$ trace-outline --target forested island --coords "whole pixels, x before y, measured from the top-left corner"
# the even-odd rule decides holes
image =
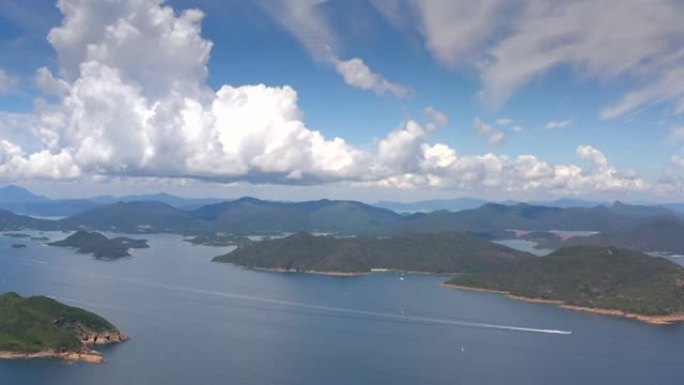
[[[147,240],[137,239],[133,239],[124,237],[108,238],[102,234],[97,232],[77,231],[63,240],[50,243],[48,244],[52,246],[76,248],[77,253],[91,254],[98,259],[116,259],[130,256],[129,249],[134,248],[148,248]]]
[[[609,247],[583,246],[568,246],[560,249],[545,257],[522,260],[498,270],[486,271],[452,278],[447,282],[448,286],[505,293],[514,298],[533,301],[554,303],[567,308],[604,314],[629,317],[652,323],[661,324],[684,320],[684,268],[675,263],[663,258],[649,256],[641,252]]]
[[[214,258],[215,262],[226,262],[251,268],[268,269],[280,271],[324,273],[329,274],[359,274],[368,273],[375,269],[444,274],[454,274],[473,273],[499,269],[515,261],[534,258],[531,254],[519,251],[472,236],[459,233],[411,233],[399,236],[384,238],[369,237],[339,238],[328,236],[315,236],[308,233],[298,233],[285,238],[263,241],[241,247],[227,254]]]
[[[65,305],[45,296],[23,297],[11,292],[0,296],[0,359],[16,359],[55,358],[74,361],[85,361],[95,363],[103,363],[103,357],[94,347],[98,345],[127,341],[128,337],[105,319],[93,313],[78,308]]]

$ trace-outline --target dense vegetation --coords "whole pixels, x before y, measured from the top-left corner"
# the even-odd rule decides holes
[[[264,241],[242,247],[228,254],[217,257],[213,261],[231,263],[254,268],[282,269],[290,271],[305,271],[357,273],[368,272],[375,268],[409,271],[441,273],[468,273],[486,271],[500,268],[514,261],[531,258],[529,254],[498,245],[476,237],[458,233],[413,233],[387,238],[364,237],[350,238],[337,238],[326,236],[316,236],[306,233],[299,233],[285,238]]]
[[[51,351],[67,351],[79,349],[82,345],[77,331],[85,329],[97,332],[116,331],[115,327],[100,316],[81,309],[65,305],[47,297],[40,296],[25,298],[13,293],[0,294],[0,351],[6,351],[28,353],[50,350]]]
[[[238,236],[230,234],[216,233],[211,232],[207,233],[196,234],[184,240],[195,245],[214,246],[218,247],[235,246],[244,245],[251,242],[250,239],[244,236]]]
[[[673,218],[661,218],[639,225],[627,230],[609,231],[585,237],[573,237],[562,243],[562,245],[585,245],[612,246],[649,252],[654,251],[672,253],[684,253],[684,221]]]
[[[50,243],[48,245],[63,247],[71,247],[76,248],[78,253],[91,254],[96,258],[101,259],[115,259],[130,256],[129,249],[134,248],[148,248],[147,240],[132,239],[123,237],[119,237],[110,239],[100,233],[94,232],[78,231],[63,240]]]
[[[645,315],[666,315],[684,312],[684,268],[664,258],[651,257],[640,252],[608,247],[573,246],[562,248],[545,257],[524,260],[507,266],[503,269],[495,271],[488,271],[467,276],[453,277],[448,284],[508,292],[514,295],[531,298],[561,301],[571,305],[607,309],[613,309]]]

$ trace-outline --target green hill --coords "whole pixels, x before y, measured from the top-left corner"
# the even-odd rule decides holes
[[[138,232],[159,232],[163,231],[176,232],[198,229],[199,225],[190,221],[188,213],[161,202],[149,201],[141,201],[137,202],[119,202],[94,208],[58,221],[60,228],[75,229],[82,228],[133,233]]]
[[[398,233],[406,231],[468,231],[479,232],[497,230],[524,230],[533,231],[566,230],[584,231],[589,230],[600,231],[626,229],[662,216],[675,217],[675,214],[665,208],[627,205],[619,202],[609,207],[601,206],[586,208],[581,207],[565,208],[538,206],[522,203],[510,206],[501,204],[488,203],[478,208],[453,212],[442,210],[429,213],[419,213],[406,217],[400,222],[382,228],[383,232]]]
[[[84,349],[88,343],[111,342],[120,342],[127,338],[117,330],[115,326],[96,314],[74,307],[62,304],[50,298],[41,296],[25,298],[15,293],[7,293],[0,296],[0,352],[23,353],[53,352],[55,353],[80,351]],[[99,337],[103,341],[96,341]]]
[[[303,271],[349,273],[363,273],[378,269],[439,273],[470,273],[497,269],[518,260],[532,258],[530,254],[518,251],[471,236],[458,233],[413,233],[387,238],[362,237],[354,238],[338,238],[312,235],[307,233],[299,233],[286,238],[264,241],[241,247],[228,254],[214,258],[214,261],[232,263],[252,268],[261,268],[291,271]]]
[[[609,231],[584,237],[572,237],[561,244],[565,245],[585,245],[612,246],[649,252],[684,253],[684,221],[674,218],[665,217],[654,220],[644,224],[639,225],[627,230]]]
[[[447,284],[474,288],[507,292],[513,295],[527,298],[557,301],[570,305],[582,307],[615,310],[642,315],[655,316],[677,315],[684,313],[684,269],[675,263],[663,258],[649,256],[640,252],[608,247],[574,246],[562,248],[545,257],[524,260],[508,266],[501,270],[478,273],[468,276],[453,277]]]
[[[91,254],[96,258],[101,259],[115,259],[130,256],[129,249],[134,248],[145,248],[149,247],[146,240],[132,239],[123,237],[119,237],[110,239],[100,233],[96,232],[77,231],[63,240],[50,243],[48,244],[52,246],[76,248],[78,253]]]

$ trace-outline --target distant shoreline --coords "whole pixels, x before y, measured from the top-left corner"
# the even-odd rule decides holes
[[[603,315],[633,319],[646,323],[654,325],[669,325],[678,322],[684,321],[684,313],[673,314],[669,315],[647,315],[627,312],[615,309],[595,308],[567,304],[566,302],[559,300],[550,300],[538,298],[526,297],[514,295],[509,292],[490,289],[449,284],[444,283],[443,286],[448,288],[502,294],[511,299],[527,302],[536,303],[552,304],[564,309],[579,311]]]
[[[334,276],[345,277],[360,276],[372,274],[372,272],[351,272],[329,271],[324,271],[310,270],[300,271],[292,269],[278,268],[249,267],[232,263],[226,263],[228,264],[250,270],[267,272],[286,273],[293,273],[310,274],[317,275]],[[227,262],[217,262],[220,263],[225,263]]]
[[[230,262],[214,261],[218,263],[226,264],[249,270],[268,272],[285,273],[294,273],[318,275],[331,276],[348,277],[363,276],[367,275],[388,273],[401,274],[406,274],[429,275],[449,277],[468,275],[467,273],[439,273],[420,271],[416,271],[376,268],[372,268],[371,271],[363,272],[347,272],[335,271],[299,270],[280,268],[250,267]]]

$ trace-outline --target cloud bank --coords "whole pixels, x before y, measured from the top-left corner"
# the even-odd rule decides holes
[[[177,12],[161,0],[125,0],[102,2],[83,0],[60,0],[57,5],[64,15],[63,23],[51,30],[48,39],[56,51],[59,65],[55,72],[43,67],[35,75],[35,83],[46,95],[46,100],[38,100],[34,113],[0,120],[0,177],[6,180],[27,179],[68,180],[72,179],[122,177],[180,179],[187,178],[218,182],[245,181],[253,183],[302,184],[344,183],[405,188],[420,186],[436,186],[469,189],[484,187],[510,191],[538,189],[566,194],[576,194],[599,191],[644,189],[645,183],[634,174],[614,170],[598,150],[588,145],[577,148],[577,155],[597,166],[587,170],[574,165],[551,164],[531,155],[512,157],[490,153],[479,155],[464,155],[445,144],[430,142],[432,133],[448,124],[449,116],[431,107],[424,109],[428,121],[406,120],[368,148],[360,149],[349,144],[342,138],[328,138],[305,124],[297,100],[297,92],[289,86],[275,87],[264,85],[224,85],[214,91],[206,83],[212,43],[201,36],[202,11],[195,10]],[[348,82],[371,89],[378,88],[394,93],[392,84],[372,75],[359,60],[356,64],[366,76],[353,77]],[[475,117],[475,128],[492,144],[500,143],[504,134]],[[13,140],[8,133],[19,129],[30,137]]]

